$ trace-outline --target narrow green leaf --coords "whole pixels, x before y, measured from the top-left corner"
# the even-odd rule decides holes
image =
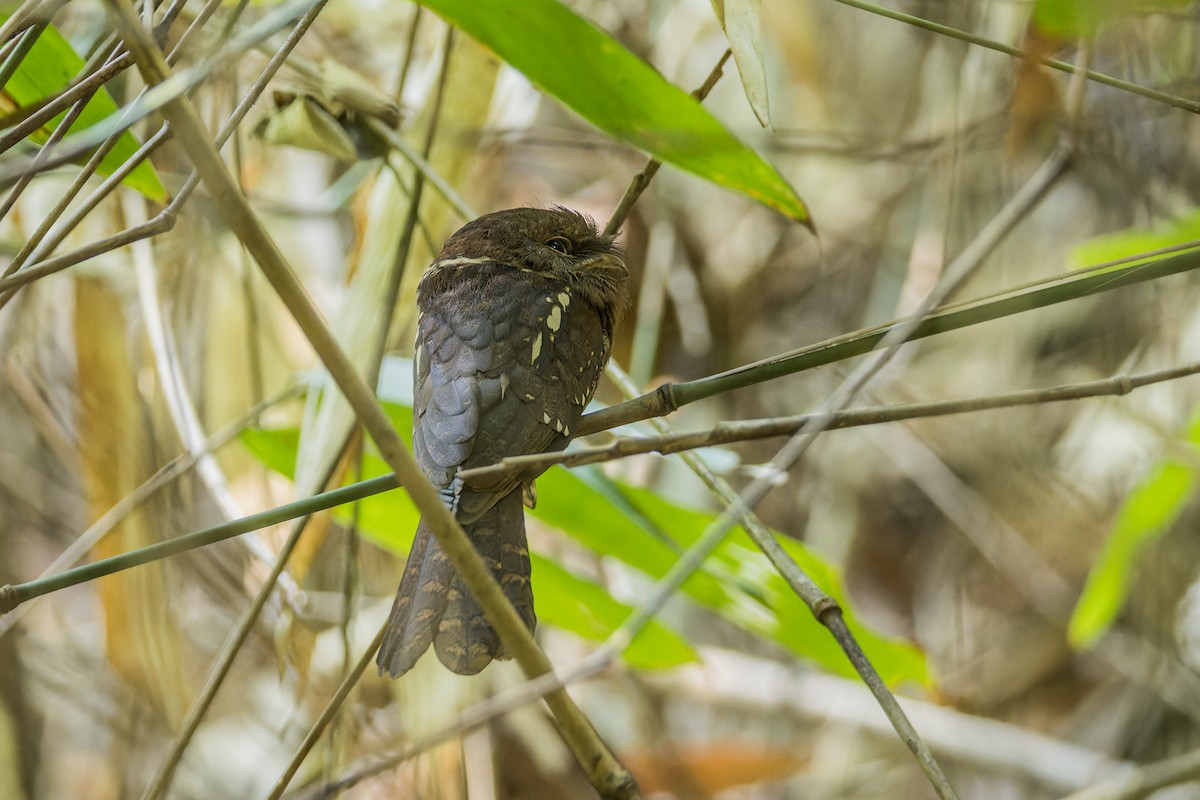
[[[366,498],[358,502],[357,515],[358,524],[374,544],[402,555],[408,554],[420,515],[405,491],[392,491]],[[273,429],[249,429],[240,434],[242,443],[257,459],[270,469],[292,479],[300,435],[299,430],[294,428],[277,428]],[[411,410],[384,402],[385,410],[400,432],[411,431]],[[390,473],[386,463],[378,456],[368,452],[363,461],[363,478],[367,479]],[[347,510],[340,509],[334,512],[339,520],[346,521],[351,516]]]
[[[56,94],[73,80],[84,67],[84,62],[65,38],[52,27],[46,27],[3,89],[7,99],[20,107],[27,107]],[[166,202],[168,196],[149,161],[143,161],[123,180],[126,185],[157,202]],[[115,112],[118,108],[103,86],[93,96],[70,129],[74,133],[88,128]],[[98,170],[103,175],[110,175],[135,153],[140,143],[127,131],[101,161]],[[50,133],[61,123],[67,112],[63,111],[32,137],[38,143],[44,142]],[[8,15],[0,13],[0,20],[6,19]]]
[[[538,479],[538,503],[531,515],[567,533],[588,548],[602,555],[611,556],[657,579],[665,574],[679,557],[679,549],[656,537],[634,523],[596,489],[584,482],[576,472],[554,468]],[[736,596],[722,583],[705,572],[697,572],[684,585],[684,591],[703,604],[716,608],[728,607],[736,601]]]
[[[1163,533],[1177,518],[1195,485],[1195,474],[1193,468],[1180,463],[1169,461],[1159,465],[1133,490],[1119,513],[1113,529],[1088,577],[1082,594],[1072,614],[1068,628],[1068,639],[1075,648],[1085,649],[1094,644],[1111,626],[1125,604],[1144,548]]]
[[[644,150],[656,158],[756,200],[796,220],[810,224],[806,206],[776,170],[734,136],[693,97],[664,79],[657,71],[603,31],[554,0],[418,0],[426,6],[485,45],[547,93],[607,134]]]
[[[240,440],[253,456],[270,469],[290,479],[294,479],[296,458],[299,440],[299,430],[294,428],[283,428],[267,429],[249,428],[240,433]]]

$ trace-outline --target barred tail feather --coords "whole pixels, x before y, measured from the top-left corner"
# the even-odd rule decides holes
[[[475,675],[495,658],[509,658],[477,601],[454,570],[448,558],[423,520],[419,525],[377,660],[381,674],[387,672],[395,678],[410,670],[432,641],[439,660],[456,674]],[[520,491],[513,491],[465,528],[470,539],[531,631],[537,626],[530,583],[530,568]]]

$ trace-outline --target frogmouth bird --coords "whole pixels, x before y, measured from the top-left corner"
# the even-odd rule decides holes
[[[627,301],[627,271],[620,249],[585,216],[563,207],[510,209],[482,216],[455,232],[421,280],[417,289],[418,329],[414,361],[414,454],[425,475],[436,486],[531,632],[536,626],[522,500],[532,501],[532,485],[513,478],[462,480],[460,471],[495,463],[504,457],[561,450],[570,442],[609,357],[614,328]],[[494,659],[509,657],[494,630],[423,520],[419,523],[377,658],[378,669],[395,677],[407,672],[432,643],[440,661],[456,674],[476,674]]]

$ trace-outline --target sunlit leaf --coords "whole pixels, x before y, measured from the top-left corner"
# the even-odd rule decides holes
[[[538,617],[543,622],[572,632],[589,641],[601,642],[608,638],[632,611],[631,607],[616,600],[599,584],[577,577],[550,560],[535,554],[530,556]],[[664,669],[697,660],[697,653],[683,638],[660,623],[653,621],[633,640],[622,656],[630,665],[646,669]]]
[[[600,554],[613,557],[658,579],[678,560],[680,550],[694,543],[716,515],[676,505],[649,491],[625,486],[620,488],[645,524],[638,524],[606,497],[602,487],[579,477],[587,471],[554,469],[539,478],[538,508],[530,513],[557,527]],[[838,645],[742,531],[735,531],[699,571],[684,584],[682,593],[744,629],[775,641],[833,673],[850,676],[855,673]],[[923,654],[911,644],[886,638],[859,623],[835,570],[798,543],[781,538],[785,548],[821,587],[841,602],[849,625],[884,679],[890,683],[910,680],[928,684],[930,677]]]
[[[1071,266],[1082,267],[1137,256],[1144,253],[1193,242],[1200,241],[1200,209],[1194,209],[1168,223],[1151,228],[1133,228],[1090,238],[1074,248],[1070,256]]]
[[[1032,18],[1032,23],[1042,31],[1066,38],[1089,37],[1095,35],[1102,26],[1122,17],[1185,8],[1191,0],[1035,0]]]
[[[65,38],[52,27],[46,27],[4,87],[5,98],[19,107],[27,107],[56,94],[71,82],[84,67],[84,62]],[[149,161],[143,161],[125,178],[124,183],[154,201],[164,202],[169,198]],[[94,95],[71,127],[70,132],[83,131],[117,111],[117,106],[102,86]],[[140,145],[131,133],[125,132],[101,161],[98,170],[103,175],[110,175],[135,153]],[[42,143],[69,112],[64,111],[31,137],[37,142]],[[0,20],[6,19],[8,14],[0,14]]]
[[[716,610],[741,627],[774,640],[799,655],[820,664],[827,671],[848,676],[856,674],[840,647],[740,527],[730,534],[707,564],[713,572],[724,572],[727,585],[737,588],[735,600]],[[848,625],[883,679],[889,683],[908,681],[928,683],[931,679],[923,654],[912,644],[883,636],[871,630],[859,620],[845,591],[838,571],[798,542],[776,534],[776,538],[811,579],[840,604]],[[692,545],[716,518],[715,514],[679,506],[645,489],[626,487],[626,491],[638,509],[662,530],[685,546]]]
[[[806,206],[777,171],[747,146],[741,143],[694,98],[668,81],[612,37],[555,0],[524,0],[515,4],[504,0],[419,0],[423,4],[494,51],[500,58],[523,73],[530,81],[609,135],[631,144],[664,161],[717,184],[742,193],[794,219],[809,223]]]
[[[1109,629],[1126,603],[1144,549],[1173,525],[1194,491],[1196,480],[1195,469],[1189,464],[1168,458],[1155,467],[1132,491],[1119,512],[1112,531],[1088,577],[1082,594],[1072,614],[1068,629],[1069,641],[1077,648],[1089,648]],[[1193,445],[1200,444],[1200,415],[1196,416],[1188,430],[1188,439]]]

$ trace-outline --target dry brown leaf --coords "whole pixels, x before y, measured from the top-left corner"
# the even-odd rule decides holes
[[[97,518],[149,477],[142,405],[129,352],[127,326],[121,308],[121,298],[103,279],[90,277],[77,280],[74,325],[78,372],[79,421],[78,428],[80,458],[91,521]],[[143,695],[173,729],[181,720],[191,696],[183,676],[180,632],[171,610],[171,592],[164,562],[156,562],[99,579],[97,583],[106,623],[108,657],[113,670]],[[129,514],[94,550],[100,559],[156,543],[158,526],[145,505]]]
[[[790,749],[737,741],[722,741],[695,745],[677,745],[671,754],[644,751],[625,754],[621,760],[634,775],[643,793],[666,792],[687,788],[711,794],[733,787],[780,779],[794,773],[809,760]]]

